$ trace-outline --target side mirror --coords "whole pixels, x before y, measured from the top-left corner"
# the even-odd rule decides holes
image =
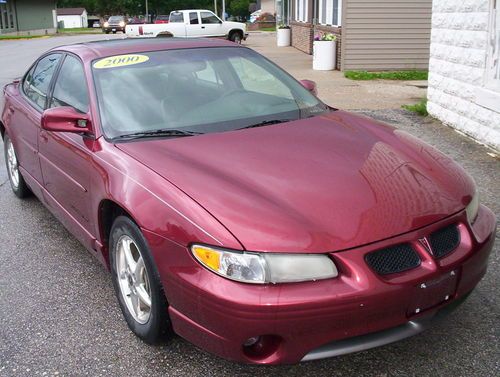
[[[317,87],[316,82],[315,82],[311,80],[300,80],[301,85],[314,95],[317,95]]]
[[[41,126],[45,131],[80,133],[91,133],[92,131],[91,123],[88,114],[77,112],[73,107],[65,106],[61,107],[51,108],[44,111],[42,115]]]

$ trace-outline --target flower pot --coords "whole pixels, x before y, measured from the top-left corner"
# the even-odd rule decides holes
[[[278,28],[277,31],[277,46],[280,47],[290,46],[291,42],[291,29],[289,28]]]
[[[336,41],[314,41],[313,46],[313,70],[334,70],[336,66]]]

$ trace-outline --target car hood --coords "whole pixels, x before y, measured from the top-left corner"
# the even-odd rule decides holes
[[[326,115],[271,126],[173,139],[156,139],[116,144],[117,147],[159,174],[185,192],[218,219],[242,244],[247,250],[281,252],[319,252],[343,250],[391,237],[425,226],[464,209],[474,191],[474,182],[456,163],[438,151],[408,134],[367,118],[336,110]]]
[[[237,28],[244,30],[246,30],[246,24],[238,22],[230,21],[224,21],[224,23],[225,25],[230,27]]]

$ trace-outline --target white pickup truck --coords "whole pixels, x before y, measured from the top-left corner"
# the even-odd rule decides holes
[[[239,43],[247,38],[246,26],[244,23],[223,21],[210,10],[203,10],[195,9],[193,10],[182,10],[170,12],[169,23],[159,24],[127,25],[125,30],[128,37],[182,37],[186,38],[195,37],[210,37],[225,38],[237,43]]]

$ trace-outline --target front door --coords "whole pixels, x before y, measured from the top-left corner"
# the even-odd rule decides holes
[[[213,13],[209,11],[200,11],[201,26],[201,30],[202,36],[209,37],[218,37],[226,35],[223,30],[222,21]]]
[[[76,224],[65,224],[84,242],[89,242],[91,230],[90,221],[91,217],[90,208],[90,184],[91,152],[94,142],[92,138],[79,134],[41,130],[39,141],[39,154],[45,189],[49,194],[47,199],[49,203],[54,201],[68,214],[74,219]],[[81,61],[72,55],[66,55],[58,75],[56,78],[52,95],[49,99],[49,108],[64,106],[70,106],[80,112],[85,113],[89,112],[89,101],[87,83]]]

